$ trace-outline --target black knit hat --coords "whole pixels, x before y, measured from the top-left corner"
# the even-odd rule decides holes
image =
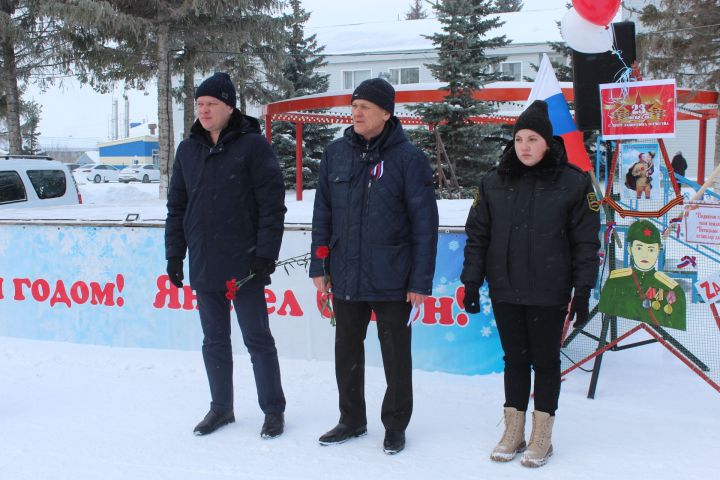
[[[205,80],[198,86],[195,92],[195,99],[202,96],[210,96],[218,99],[230,106],[234,108],[236,107],[236,90],[228,74],[223,72],[218,72]]]
[[[553,136],[553,132],[552,125],[549,118],[548,111],[548,107],[546,102],[541,100],[535,100],[532,104],[525,109],[518,118],[513,129],[513,137],[519,130],[526,129],[532,130],[542,136],[549,145]]]
[[[377,105],[391,114],[394,114],[394,109],[395,91],[391,84],[385,80],[380,78],[373,78],[364,81],[355,89],[352,95],[351,102],[357,99],[361,99],[369,101]]]

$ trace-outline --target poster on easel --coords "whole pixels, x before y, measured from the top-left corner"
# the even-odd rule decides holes
[[[649,200],[661,200],[661,192],[662,172],[660,167],[662,163],[658,144],[654,142],[633,143],[627,142],[620,144],[621,171],[623,176],[621,195],[622,201],[629,204],[633,201],[641,202]]]
[[[661,138],[671,138],[675,136],[676,111],[677,104],[675,79],[658,80],[602,84],[599,85],[601,108],[601,121],[602,135],[605,140]]]
[[[631,224],[626,232],[625,247],[628,251],[628,263],[626,267],[612,270],[601,290],[598,306],[598,310],[603,313],[634,320],[657,326],[686,331],[686,313],[687,307],[685,293],[681,285],[666,273],[658,269],[658,262],[662,247],[662,239],[659,230],[651,220],[641,219]]]

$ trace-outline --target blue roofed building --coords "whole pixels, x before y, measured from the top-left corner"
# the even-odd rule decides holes
[[[118,166],[124,166],[136,164],[158,164],[159,141],[157,135],[155,135],[155,125],[151,124],[150,131],[143,135],[135,136],[99,143],[98,147],[100,159],[100,163],[108,164]]]

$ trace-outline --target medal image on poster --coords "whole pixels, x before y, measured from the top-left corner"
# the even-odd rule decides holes
[[[663,327],[686,330],[686,303],[685,292],[680,284],[665,273],[656,269],[662,246],[660,232],[650,220],[638,220],[628,228],[625,247],[628,251],[628,265],[624,268],[612,270],[601,291],[598,307],[600,312]]]
[[[632,205],[652,200],[657,201],[662,200],[661,175],[660,167],[663,163],[659,154],[658,143],[648,142],[620,144],[621,167],[620,171],[623,176],[623,188],[621,188],[621,199],[624,203]]]

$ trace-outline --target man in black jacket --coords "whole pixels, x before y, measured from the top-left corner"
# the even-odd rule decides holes
[[[419,149],[409,143],[394,112],[394,88],[385,81],[377,78],[362,82],[352,94],[352,111],[353,125],[344,131],[344,136],[327,146],[321,164],[313,214],[311,277],[317,289],[326,293],[332,288],[334,310],[336,317],[335,367],[339,394],[340,419],[338,425],[318,439],[321,445],[337,444],[368,432],[364,394],[364,341],[371,314],[375,313],[387,384],[381,415],[385,430],[384,451],[389,454],[397,453],[405,447],[405,430],[412,414],[411,331],[408,320],[413,306],[419,307],[431,292],[437,246],[438,218],[431,169],[425,156]],[[317,247],[329,247],[328,259],[318,258]]]
[[[263,438],[273,438],[283,433],[285,403],[276,348],[269,326],[264,288],[270,281],[279,252],[284,225],[284,185],[279,165],[267,141],[260,133],[258,121],[236,110],[236,91],[227,73],[217,73],[200,84],[195,93],[198,119],[192,127],[190,137],[180,143],[176,153],[168,194],[165,239],[168,277],[177,289],[183,286],[183,259],[188,251],[190,283],[196,292],[199,312],[204,335],[202,351],[212,398],[210,411],[194,430],[195,435],[204,435],[234,421],[233,400],[233,366],[230,330],[230,301],[225,282],[253,275],[236,293],[233,301],[244,342],[251,357],[260,407],[266,416],[260,433]]]

